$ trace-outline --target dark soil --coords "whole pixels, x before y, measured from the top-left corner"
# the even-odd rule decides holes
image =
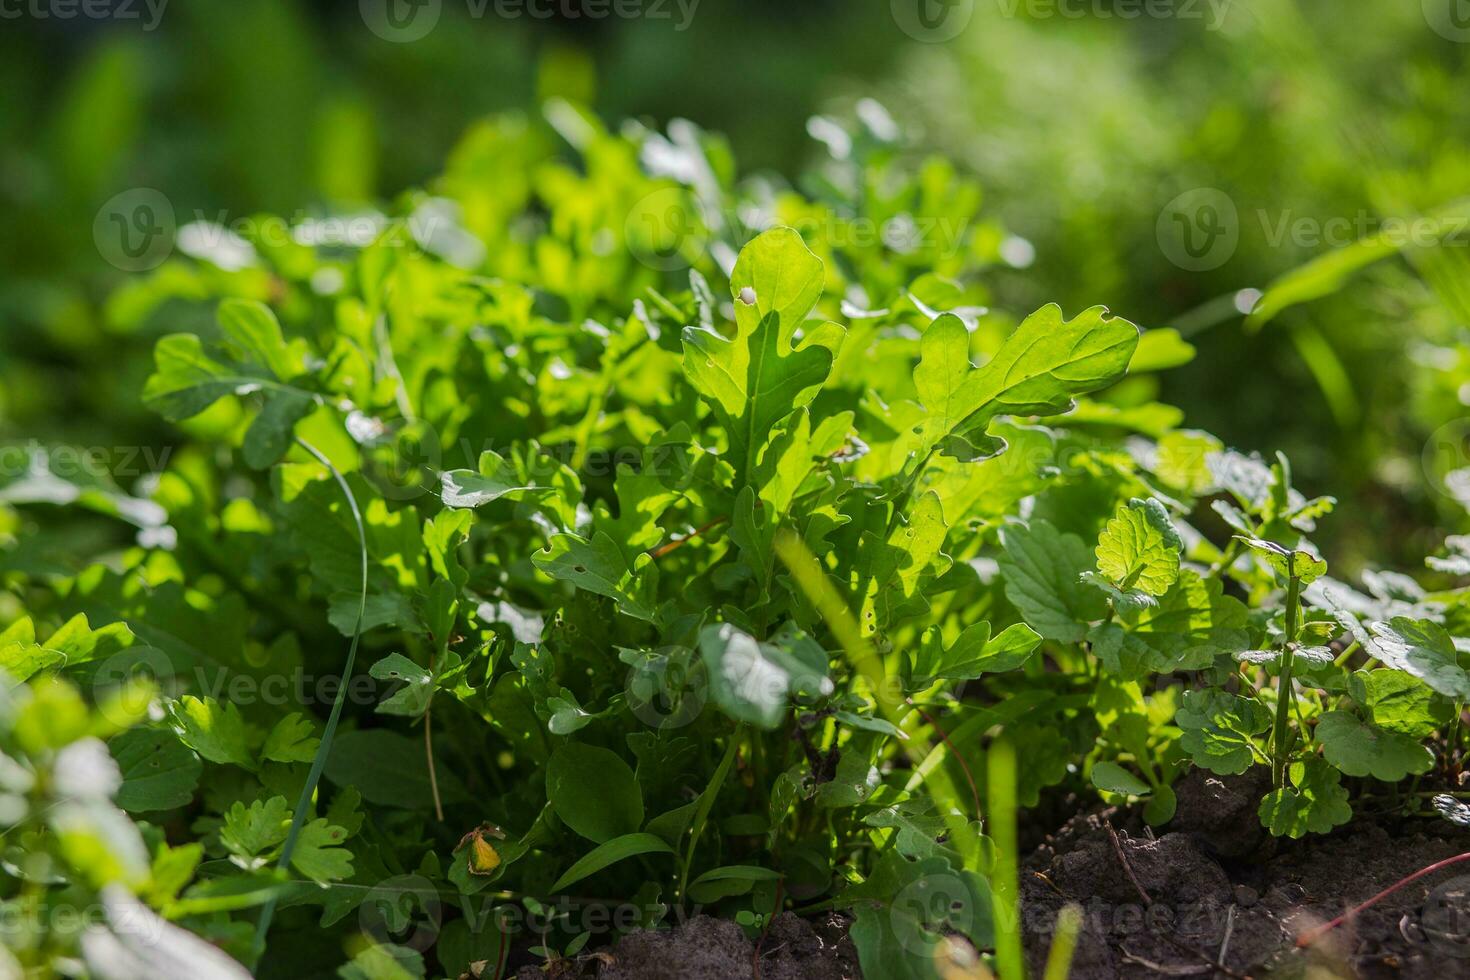
[[[1416,821],[1397,826],[1361,821],[1333,835],[1295,841],[1271,839],[1259,826],[1254,807],[1265,789],[1249,780],[1214,777],[1197,771],[1180,782],[1177,818],[1156,837],[1128,813],[1111,810],[1074,817],[1031,856],[1021,875],[1026,949],[1037,976],[1044,964],[1058,911],[1069,901],[1081,905],[1085,918],[1071,976],[1080,980],[1168,976],[1227,977],[1327,976],[1448,980],[1470,975],[1470,863],[1449,868],[1400,890],[1303,951],[1295,946],[1301,931],[1326,921],[1421,868],[1470,849],[1470,834],[1443,822]]]
[[[1173,822],[1156,832],[1144,826],[1134,812],[1112,808],[1073,817],[1038,846],[1022,867],[1023,934],[1032,976],[1042,976],[1058,912],[1069,902],[1082,906],[1083,922],[1070,980],[1126,980],[1162,977],[1230,978],[1333,978],[1452,980],[1470,976],[1470,861],[1409,884],[1306,949],[1295,946],[1301,933],[1334,917],[1415,871],[1470,849],[1470,833],[1441,821],[1358,822],[1333,834],[1296,841],[1272,839],[1260,826],[1255,810],[1266,789],[1256,778],[1221,778],[1194,771],[1175,786],[1180,803]],[[775,921],[758,948],[734,922],[699,915],[673,930],[634,932],[609,949],[565,961],[550,973],[523,967],[518,980],[565,980],[572,977],[602,980],[857,980],[861,974],[842,914],[807,920],[786,912]]]
[[[635,931],[607,950],[580,957],[577,962],[565,962],[560,975],[553,970],[549,980],[595,976],[599,980],[747,980],[856,980],[861,976],[855,951],[847,935],[849,920],[836,913],[817,919],[804,919],[788,912],[776,918],[757,948],[735,922],[700,915],[671,930]],[[531,965],[518,972],[516,980],[548,980],[548,974]]]

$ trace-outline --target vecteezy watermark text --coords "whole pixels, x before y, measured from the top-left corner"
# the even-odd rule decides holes
[[[506,20],[530,19],[540,21],[555,19],[570,20],[641,19],[672,22],[674,31],[687,31],[697,10],[700,0],[462,0],[465,12],[472,19],[496,18]],[[359,8],[363,21],[372,33],[389,42],[407,43],[423,39],[437,26],[445,5],[444,0],[359,0]]]
[[[1218,188],[1201,187],[1188,190],[1172,199],[1159,213],[1155,234],[1161,251],[1174,265],[1189,271],[1209,271],[1221,267],[1235,254],[1243,234],[1259,232],[1259,239],[1268,249],[1294,248],[1298,249],[1343,248],[1364,240],[1393,249],[1440,247],[1464,247],[1470,244],[1470,213],[1417,215],[1408,217],[1375,215],[1363,209],[1353,214],[1323,216],[1297,213],[1292,207],[1278,210],[1259,208],[1243,217],[1233,198]]]
[[[1046,19],[1056,17],[1067,19],[1127,20],[1150,19],[1163,20],[1202,21],[1208,31],[1220,30],[1236,0],[993,0],[1005,17],[1014,17],[1023,12],[1031,19]]]
[[[398,223],[377,212],[336,215],[312,215],[300,209],[288,216],[262,215],[238,216],[224,210],[195,209],[180,216],[167,196],[154,188],[138,187],[119,192],[102,205],[93,219],[93,238],[99,253],[112,266],[127,272],[144,272],[158,267],[177,249],[197,258],[205,258],[225,269],[241,268],[254,262],[256,246],[276,248],[298,245],[322,248],[359,249],[375,244],[394,246],[431,241],[442,226],[442,217],[430,210],[416,211]]]
[[[974,20],[977,7],[993,5],[995,14],[1006,19],[1046,20],[1056,18],[1134,21],[1140,19],[1201,21],[1208,31],[1219,31],[1237,0],[890,0],[890,15],[902,31],[916,40],[927,43],[941,43],[956,39]]]
[[[158,25],[170,0],[0,0],[0,20],[15,20],[27,18],[37,20],[70,20],[78,18],[94,20],[141,21],[143,31],[153,31]]]

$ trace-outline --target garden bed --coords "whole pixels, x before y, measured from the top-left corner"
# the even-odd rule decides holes
[[[1304,950],[1296,946],[1297,937],[1422,868],[1462,852],[1470,845],[1470,834],[1441,821],[1365,817],[1331,835],[1292,841],[1273,838],[1255,818],[1254,808],[1264,790],[1253,777],[1218,777],[1196,772],[1181,782],[1179,811],[1169,825],[1154,832],[1130,809],[1111,807],[1077,815],[1044,840],[1024,862],[1021,880],[1025,947],[1033,976],[1043,976],[1058,913],[1069,902],[1082,906],[1083,924],[1070,976],[1080,980],[1157,977],[1251,977],[1303,975],[1313,967],[1356,977],[1443,978],[1470,963],[1470,872],[1451,867],[1406,886]],[[851,919],[837,913],[807,920],[788,912],[776,919],[759,948],[734,923],[701,915],[672,930],[634,933],[614,947],[566,964],[565,976],[594,976],[601,980],[681,980],[688,977],[833,980],[862,977],[854,949],[845,934]],[[535,966],[518,972],[523,980],[546,975]]]
[[[1077,816],[1033,853],[1022,874],[1026,948],[1039,976],[1057,913],[1069,900],[1083,906],[1083,924],[1071,975],[1081,980],[1160,976],[1233,976],[1300,975],[1313,965],[1357,977],[1443,977],[1463,968],[1470,956],[1470,878],[1462,868],[1448,868],[1401,889],[1304,950],[1295,945],[1301,931],[1322,924],[1415,871],[1468,849],[1470,835],[1442,821],[1360,819],[1330,836],[1291,840],[1272,838],[1256,821],[1254,810],[1262,790],[1253,780],[1192,773],[1181,782],[1176,819],[1155,835],[1132,814],[1112,808]]]

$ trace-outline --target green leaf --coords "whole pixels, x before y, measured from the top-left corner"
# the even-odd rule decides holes
[[[546,782],[547,797],[557,816],[568,827],[580,835],[599,844],[638,831],[642,824],[644,813],[642,797],[633,771],[617,754],[602,748],[572,741],[556,749],[546,765]]]
[[[928,607],[919,587],[923,577],[932,567],[940,574],[950,566],[950,560],[941,550],[949,530],[938,494],[932,491],[921,494],[915,502],[911,512],[898,520],[885,541],[870,533],[863,534],[859,569],[866,580],[861,616],[867,630],[871,632],[905,615],[922,613]]]
[[[220,359],[206,352],[198,337],[184,333],[163,337],[155,347],[155,370],[145,384],[143,402],[171,421],[180,421],[198,414],[221,398],[239,391],[259,388],[262,383],[287,381],[303,371],[302,359],[286,343],[274,314],[263,303],[227,298],[218,307],[218,321],[229,350],[220,353]],[[303,392],[284,392],[277,388],[268,396],[269,419],[257,423],[261,430],[248,441],[247,459],[254,465],[269,465],[284,449],[282,432],[289,434],[290,424],[305,414],[310,397]],[[287,405],[270,408],[270,402],[283,394],[291,397]]]
[[[1293,576],[1299,579],[1303,586],[1309,585],[1327,572],[1326,562],[1306,551],[1288,549],[1274,542],[1236,534],[1237,539],[1243,541],[1250,549],[1263,557],[1281,580],[1285,581]]]
[[[725,898],[749,893],[756,883],[762,881],[778,881],[783,876],[778,872],[764,867],[749,865],[733,865],[715,868],[702,874],[689,884],[688,892],[692,901],[701,904],[710,904]]]
[[[1442,695],[1458,701],[1470,700],[1470,671],[1462,664],[1462,657],[1448,633],[1440,625],[1429,620],[1416,620],[1405,617],[1395,617],[1389,623],[1375,622],[1369,624],[1370,635],[1365,635],[1365,645],[1373,655],[1385,665],[1417,678]]]
[[[169,706],[170,717],[175,732],[183,743],[210,762],[235,765],[252,770],[256,768],[256,761],[249,747],[249,738],[245,723],[237,707],[232,703],[221,705],[212,698],[199,699],[191,695],[186,695]]]
[[[1183,730],[1181,745],[1200,766],[1220,775],[1244,773],[1253,762],[1252,738],[1270,729],[1271,717],[1269,710],[1259,702],[1212,688],[1185,692],[1174,722]]]
[[[1043,637],[1065,643],[1079,643],[1086,637],[1089,623],[1103,618],[1107,612],[1105,596],[1081,581],[1081,574],[1090,569],[1092,562],[1086,544],[1076,535],[1062,533],[1045,520],[1037,519],[1028,524],[1008,524],[1000,529],[1000,539],[1004,551],[999,560],[1007,597],[1020,613],[1023,619]]]
[[[612,864],[635,856],[654,853],[674,853],[673,848],[662,839],[649,833],[631,833],[606,841],[578,860],[552,886],[552,892],[561,892],[571,885]]]
[[[1213,436],[1197,430],[1177,430],[1164,434],[1158,441],[1152,468],[1155,474],[1171,487],[1193,494],[1200,494],[1209,490],[1215,482],[1208,463],[1212,455],[1223,450],[1223,444]]]
[[[635,618],[651,622],[654,618],[651,577],[655,570],[650,568],[652,559],[646,554],[640,554],[631,565],[616,542],[606,532],[596,531],[589,540],[572,533],[557,534],[531,559],[537,568],[556,579],[569,582],[581,589],[614,599],[620,611]],[[639,574],[649,569],[649,577]]]
[[[793,698],[822,696],[834,690],[828,674],[828,659],[825,651],[813,641],[789,624],[768,642],[761,642],[731,624],[723,623],[704,627],[699,634],[700,653],[706,668],[713,700],[730,717],[769,729],[776,729],[785,718]]]
[[[390,681],[403,681],[405,685],[380,703],[376,709],[378,713],[416,717],[423,714],[433,695],[433,676],[429,671],[400,654],[394,653],[374,663],[369,670],[370,676],[377,680]]]
[[[261,753],[262,759],[286,763],[310,763],[314,758],[321,741],[315,736],[315,726],[299,712],[293,712],[276,723],[266,737]]]
[[[1150,826],[1160,826],[1166,824],[1173,819],[1177,809],[1177,796],[1174,790],[1169,785],[1161,785],[1156,788],[1143,809],[1143,817]]]
[[[1335,827],[1348,822],[1352,816],[1347,790],[1340,785],[1341,775],[1333,766],[1318,758],[1312,757],[1289,766],[1289,785],[1272,791],[1262,800],[1258,811],[1261,822],[1273,835],[1299,838],[1308,832],[1327,833]]]
[[[1131,359],[1128,368],[1129,372],[1153,372],[1183,365],[1193,360],[1196,350],[1194,346],[1183,339],[1178,330],[1171,328],[1157,328],[1143,331],[1140,337],[1138,346]]]
[[[706,326],[688,326],[683,330],[684,370],[693,388],[709,403],[730,441],[730,455],[739,477],[748,483],[755,470],[759,455],[776,424],[796,409],[810,402],[828,376],[845,333],[837,324],[825,323],[806,331],[803,325],[821,296],[824,282],[823,264],[793,229],[780,227],[763,232],[742,249],[730,278],[736,321],[734,335],[728,338]],[[804,328],[802,341],[795,343],[796,329]]]
[[[557,735],[569,735],[584,728],[594,720],[596,716],[582,709],[573,692],[563,687],[560,694],[546,699],[546,708],[552,712],[547,722],[548,730]]]
[[[191,334],[175,334],[162,337],[154,348],[155,370],[146,383],[143,394],[143,403],[170,421],[182,421],[202,412],[221,398],[233,394],[240,389],[270,379],[265,368],[223,364],[207,353],[198,337]]]
[[[1185,569],[1172,587],[1151,606],[1118,607],[1117,623],[1105,624],[1090,633],[1094,652],[1111,673],[1124,680],[1136,680],[1151,672],[1165,673],[1177,670],[1200,670],[1213,666],[1218,659],[1243,651],[1249,642],[1249,615],[1245,606],[1235,598],[1223,594],[1223,583],[1217,578],[1205,579],[1193,570]]]
[[[1107,387],[1121,379],[1138,344],[1139,329],[1124,319],[1107,316],[1106,307],[1092,307],[1068,322],[1057,305],[1050,303],[1026,318],[982,368],[969,369],[969,334],[960,319],[950,314],[938,317],[925,332],[915,383],[927,413],[917,438],[921,457],[936,448],[949,455],[971,460],[992,454],[1004,446],[986,434],[990,421],[999,415],[1052,415],[1070,410],[1074,397]]]
[[[1093,765],[1090,775],[1091,780],[1099,789],[1116,794],[1130,796],[1143,796],[1151,793],[1151,787],[1146,782],[1115,763],[1103,761]]]
[[[946,824],[943,816],[937,812],[932,801],[919,797],[879,809],[862,819],[866,826],[895,829],[896,839],[893,846],[899,854],[921,860],[941,854],[942,850],[939,840],[946,832]]]
[[[1294,672],[1299,676],[1329,669],[1334,665],[1335,658],[1331,647],[1299,647],[1293,651]],[[1236,661],[1268,667],[1278,672],[1285,655],[1281,649],[1240,651],[1234,655]]]
[[[300,359],[294,356],[288,347],[276,316],[265,304],[255,301],[230,298],[220,303],[216,314],[223,336],[247,363],[262,366],[278,379],[287,380],[301,372]]]
[[[150,871],[150,882],[145,894],[139,895],[155,907],[164,908],[175,901],[179,893],[193,878],[204,855],[204,846],[199,843],[188,844],[172,847],[162,842],[156,847]]]
[[[867,879],[844,892],[844,898],[851,901],[855,920],[850,932],[863,976],[899,980],[933,980],[941,940],[950,933],[965,936],[976,948],[988,948],[994,944],[993,910],[990,889],[984,879],[969,870],[954,871],[943,856],[913,861],[891,851],[880,859]]]
[[[1119,507],[1102,532],[1095,552],[1100,572],[1120,588],[1136,588],[1151,596],[1162,596],[1179,578],[1181,541],[1161,503],[1153,498],[1142,500],[1134,498]]]
[[[33,625],[29,618],[20,619],[0,634],[0,664],[17,682],[27,680],[40,671],[54,668],[63,669],[107,659],[134,645],[135,635],[125,622],[115,622],[93,629],[85,614],[78,613],[57,629],[42,643],[37,643]]]
[[[881,776],[878,769],[871,761],[871,741],[852,740],[841,750],[835,772],[832,779],[817,786],[815,797],[818,807],[843,808],[854,807],[867,801],[879,787]]]
[[[451,470],[441,474],[441,497],[445,506],[453,508],[473,508],[483,506],[504,497],[512,499],[524,499],[529,496],[552,494],[558,492],[555,488],[537,486],[527,473],[521,472],[513,462],[492,451],[481,452],[478,464],[478,472],[462,469]]]
[[[267,394],[264,405],[247,430],[242,445],[242,457],[247,466],[256,469],[267,469],[285,455],[292,442],[296,423],[310,414],[316,406],[316,400],[308,394],[295,391],[272,391]]]
[[[1392,669],[1358,670],[1350,675],[1348,681],[1352,697],[1367,710],[1373,724],[1386,731],[1400,733],[1416,739],[1424,738],[1452,720],[1454,712],[1453,706],[1440,697],[1424,682],[1407,673]]]
[[[325,764],[325,775],[339,786],[355,788],[370,803],[409,810],[433,808],[433,801],[423,740],[380,729],[338,732]],[[469,795],[458,775],[439,756],[436,760],[435,771],[440,798],[446,805],[467,801]]]
[[[426,975],[422,954],[411,948],[394,945],[372,944],[363,949],[337,971],[341,980],[422,980]]]
[[[115,797],[118,806],[131,813],[174,809],[192,801],[203,768],[199,758],[169,730],[138,728],[110,740],[109,749],[121,772],[123,781]]]
[[[330,824],[326,818],[319,818],[302,825],[295,848],[291,855],[291,864],[298,872],[320,883],[342,880],[351,877],[353,870],[351,852],[340,845],[349,835],[344,828]]]
[[[1371,776],[1384,782],[1396,782],[1411,774],[1423,774],[1433,767],[1433,756],[1429,749],[1407,735],[1386,731],[1362,721],[1346,711],[1328,711],[1318,719],[1314,735],[1323,747],[1323,754],[1327,761],[1349,776]]]
[[[908,683],[910,689],[922,689],[936,680],[971,680],[988,673],[999,673],[1017,669],[1027,662],[1042,639],[1038,633],[1024,623],[1012,625],[992,638],[990,623],[982,622],[966,627],[948,648],[944,648],[938,627],[931,627],[922,637],[917,651],[913,654]]]
[[[236,864],[249,871],[264,867],[277,849],[285,840],[289,829],[291,813],[286,799],[280,795],[266,800],[256,800],[248,805],[237,800],[224,815],[224,823],[219,832],[220,842]]]
[[[481,962],[495,964],[500,962],[506,937],[501,931],[500,924],[494,915],[483,915],[471,920],[460,918],[444,924],[435,947],[435,954],[448,977],[472,976],[471,965]]]

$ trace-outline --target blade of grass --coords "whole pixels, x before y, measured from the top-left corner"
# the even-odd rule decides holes
[[[739,725],[730,735],[726,752],[699,799],[691,826],[691,834],[685,858],[680,870],[679,899],[683,900],[686,894],[688,877],[698,843],[717,796],[731,768],[744,731],[744,725]]]
[[[903,727],[905,701],[899,688],[886,676],[882,660],[862,632],[857,621],[814,555],[797,535],[788,531],[778,534],[774,542],[775,551],[790,572],[798,587],[817,610],[838,642],[851,666],[866,679],[879,710],[894,727]],[[943,765],[935,765],[924,775],[924,783],[946,823],[951,844],[958,849],[967,867],[977,871],[984,867],[979,835],[971,831],[963,800]],[[922,766],[931,749],[927,744],[922,748],[912,739],[899,740],[900,747],[915,768]],[[973,818],[980,820],[978,811]]]
[[[994,845],[994,865],[990,878],[993,898],[997,970],[1001,980],[1025,980],[1020,933],[1018,852],[1016,803],[1017,789],[1016,757],[1013,747],[1003,738],[992,743],[987,756],[987,780],[990,810],[989,832]]]
[[[1059,911],[1055,925],[1055,929],[1044,972],[1044,980],[1066,980],[1069,973],[1080,933],[1083,915],[1081,907],[1074,903],[1068,903]]]
[[[277,866],[286,869],[294,852],[297,840],[322,773],[341,714],[361,635],[365,611],[368,575],[368,556],[364,523],[355,497],[344,476],[322,452],[298,436],[295,441],[329,470],[345,497],[355,523],[359,541],[361,568],[361,583],[360,600],[352,636],[334,701],[319,745],[297,803]],[[276,904],[273,896],[262,905],[252,946],[252,962],[258,963],[264,952],[266,938]]]

